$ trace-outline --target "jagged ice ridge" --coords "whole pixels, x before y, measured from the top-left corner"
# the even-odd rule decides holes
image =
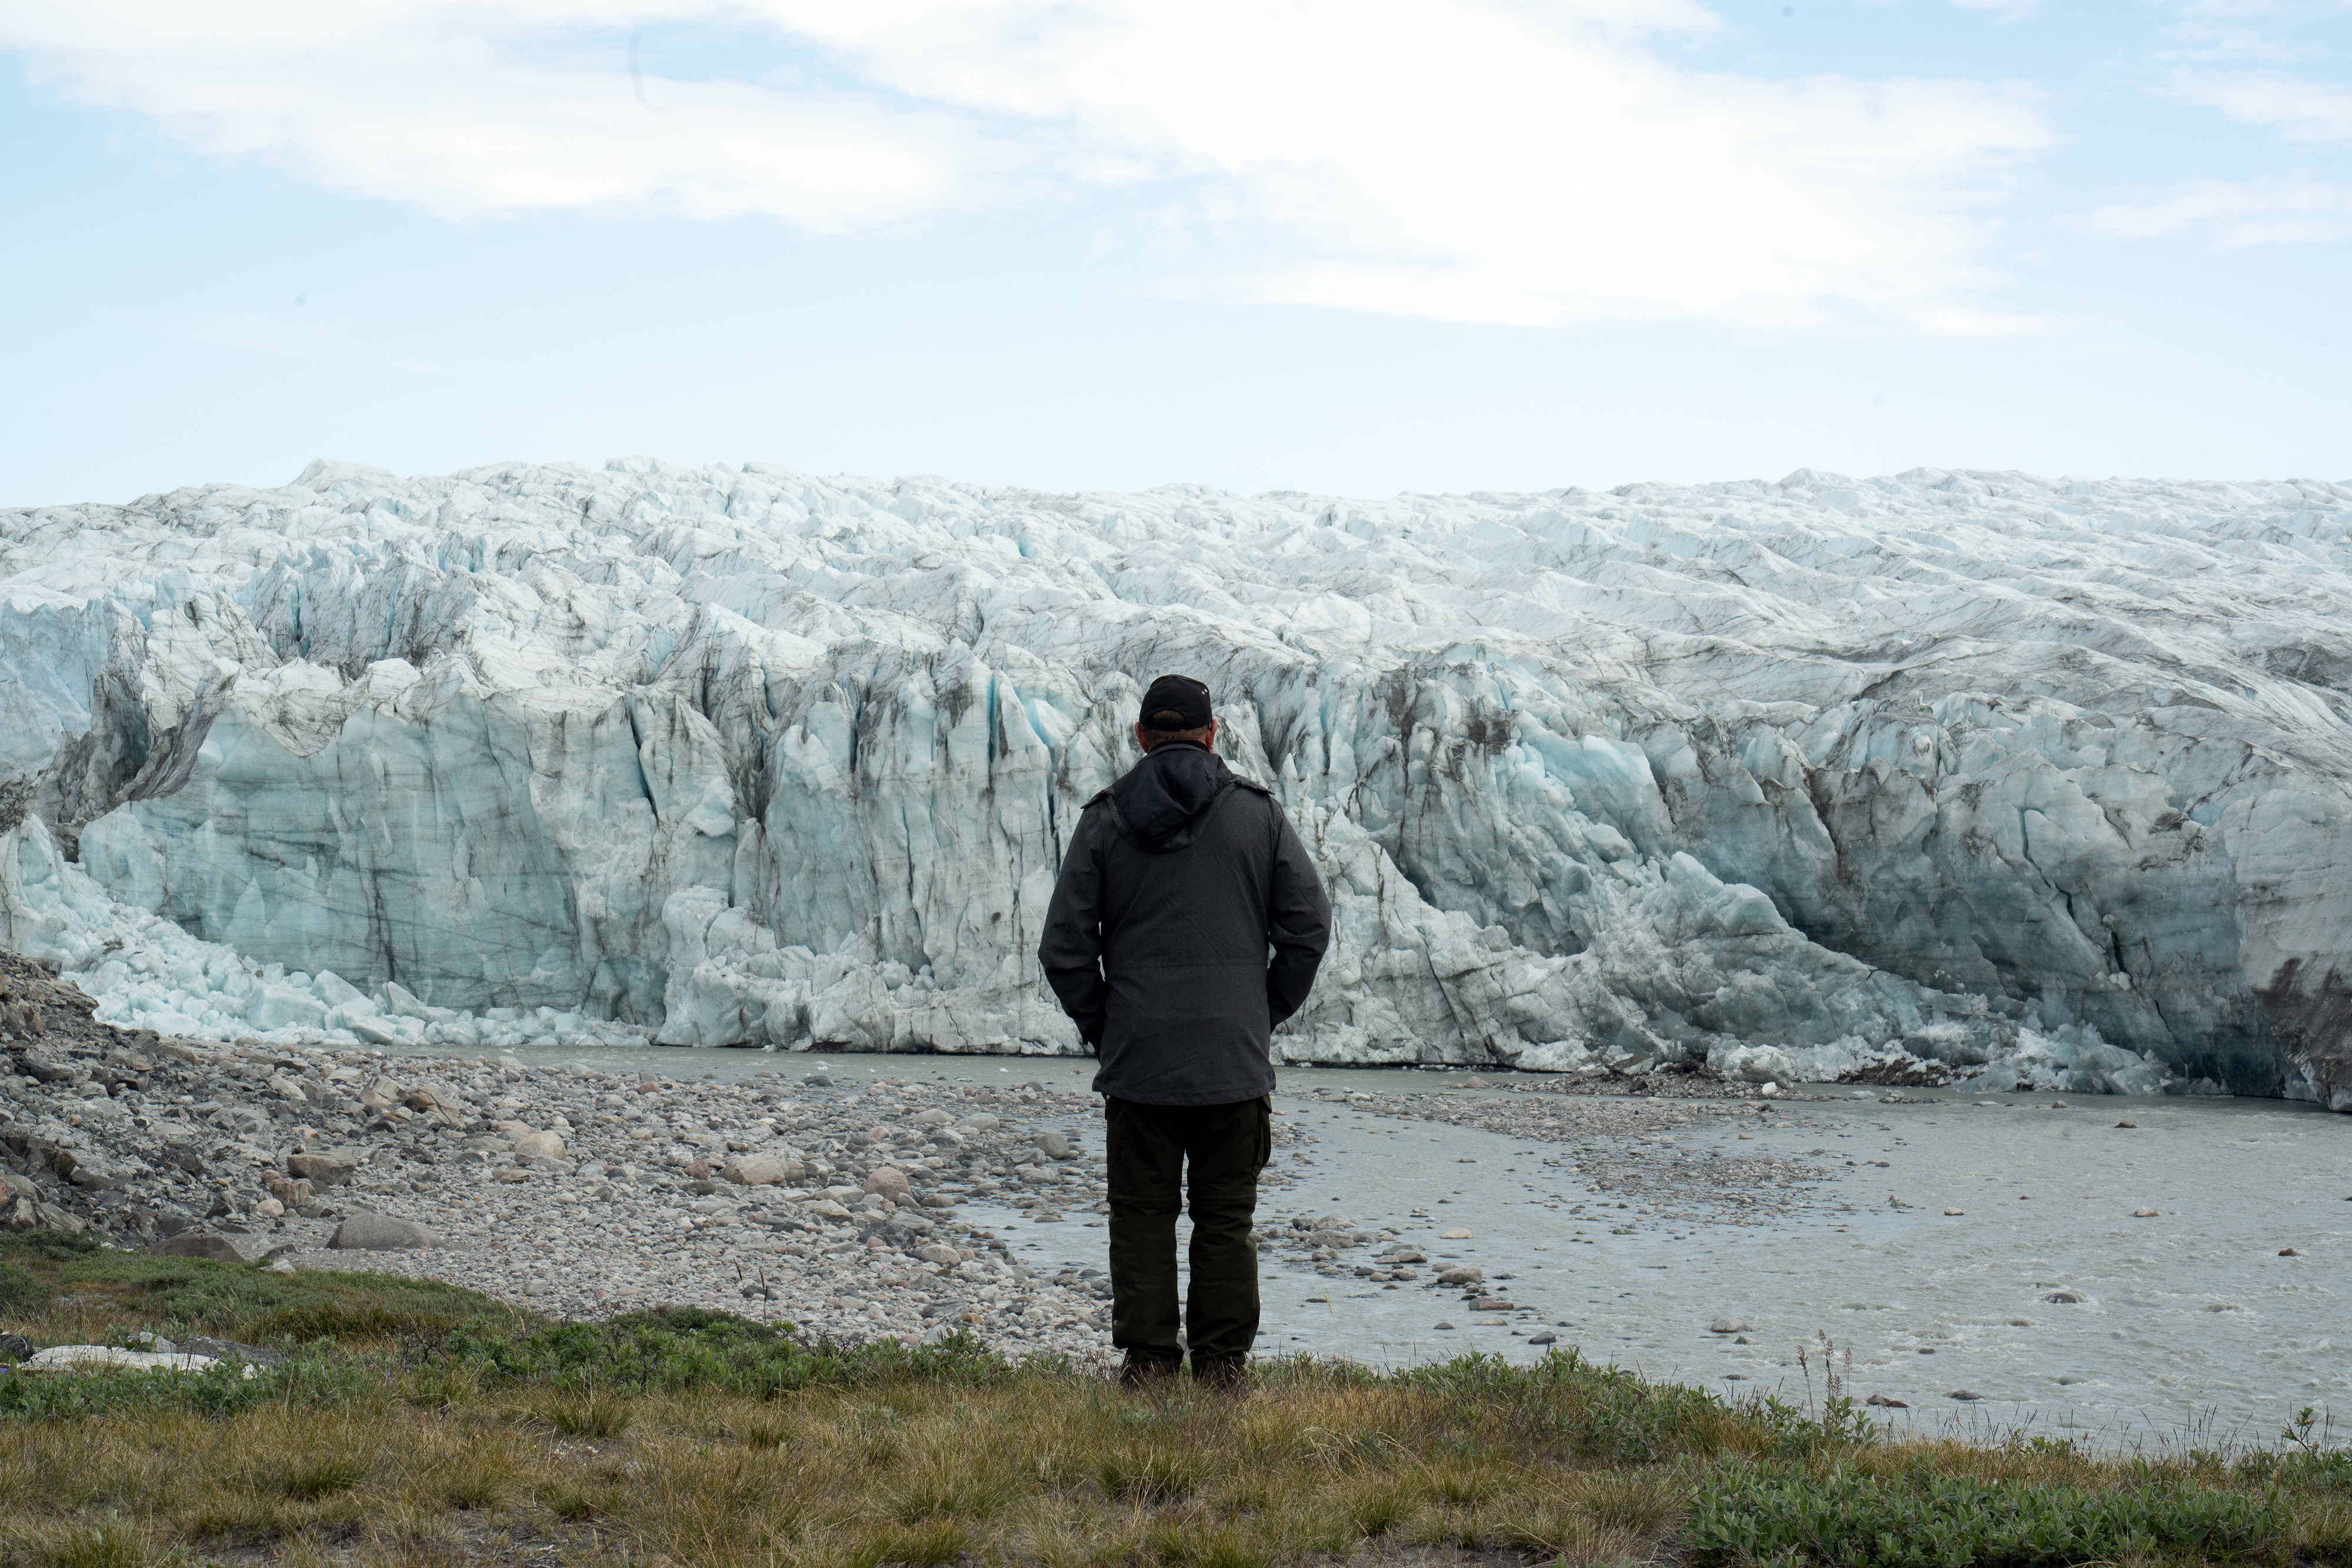
[[[1762,1081],[1995,1065],[2047,1086],[2294,1094],[2352,1109],[2352,486],[2096,481],[1958,472],[1363,501],[1182,486],[1087,496],[633,460],[414,477],[322,461],[284,488],[203,486],[134,501],[0,513],[0,943],[63,963],[121,1024],[196,1037],[499,1046],[547,1040],[1039,1053],[1078,1050],[1031,956],[1064,839],[1082,802],[1129,765],[1139,680],[1185,670],[1218,691],[1229,761],[1277,789],[1333,889],[1337,937],[1313,1001],[1277,1038],[1291,1061],[1472,1062],[1570,1071],[1634,1053]]]

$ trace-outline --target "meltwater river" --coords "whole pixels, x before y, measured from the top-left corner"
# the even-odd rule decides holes
[[[1661,1378],[1801,1401],[1822,1392],[1824,1336],[1846,1392],[1899,1427],[1994,1438],[2020,1430],[2119,1448],[2275,1442],[2287,1417],[2307,1405],[2352,1424],[2352,1119],[2286,1102],[2073,1096],[1907,1089],[1895,1103],[1830,1085],[1752,1119],[1698,1120],[1675,1134],[1682,1150],[1780,1155],[1826,1173],[1794,1215],[1739,1226],[1621,1210],[1590,1184],[1608,1166],[1604,1137],[1569,1146],[1349,1107],[1348,1092],[1421,1093],[1465,1078],[1420,1071],[1285,1070],[1276,1104],[1308,1140],[1282,1149],[1262,1215],[1341,1213],[1361,1228],[1389,1228],[1430,1255],[1416,1282],[1390,1288],[1353,1274],[1370,1249],[1345,1252],[1335,1276],[1268,1250],[1261,1352],[1341,1355],[1388,1366],[1479,1351],[1521,1359],[1544,1354],[1537,1337]],[[1093,1063],[1037,1058],[835,1055],[824,1058],[844,1087],[877,1076],[1035,1080],[1060,1090],[1085,1086]],[[992,1228],[1033,1265],[1104,1266],[1100,1217],[1074,1209],[1059,1223],[971,1202],[960,1212]],[[796,1078],[813,1057],[716,1051],[625,1054],[667,1075],[731,1079],[764,1069]],[[1433,1271],[1474,1264],[1519,1312],[1475,1313],[1457,1292],[1427,1288]],[[523,1051],[521,1057],[615,1064],[620,1052]],[[1494,1086],[1446,1094],[1528,1100]],[[1099,1125],[1080,1125],[1087,1153],[1099,1149]],[[1745,1333],[1711,1332],[1724,1318],[1746,1323]]]

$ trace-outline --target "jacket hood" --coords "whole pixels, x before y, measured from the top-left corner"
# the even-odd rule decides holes
[[[1234,776],[1219,758],[1197,743],[1179,741],[1159,746],[1107,791],[1117,823],[1129,839],[1150,852],[1170,852],[1188,846],[1195,841],[1213,809],[1237,786]]]

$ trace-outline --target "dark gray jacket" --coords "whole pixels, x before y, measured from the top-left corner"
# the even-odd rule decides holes
[[[1066,849],[1038,952],[1049,982],[1102,1063],[1092,1086],[1104,1095],[1144,1104],[1225,1105],[1272,1092],[1269,1031],[1304,1004],[1328,941],[1331,912],[1316,872],[1283,810],[1263,787],[1237,779],[1208,748],[1185,741],[1157,746],[1128,774],[1087,803]]]

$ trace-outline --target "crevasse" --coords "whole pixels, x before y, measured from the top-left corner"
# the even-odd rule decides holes
[[[416,479],[322,462],[280,489],[205,486],[132,502],[0,513],[0,940],[68,965],[118,1022],[183,1034],[494,1046],[559,1039],[1036,1053],[1077,1050],[1031,959],[1063,840],[1083,802],[1129,764],[1139,683],[1169,669],[1200,674],[1218,694],[1230,761],[1281,795],[1333,885],[1338,937],[1312,1004],[1279,1037],[1293,1061],[1493,1062],[1562,1071],[1635,1055],[1781,1081],[1995,1067],[2051,1086],[2296,1094],[2352,1109],[2352,487],[2314,481],[2229,485],[1956,473],[1360,501],[1192,487],[1087,496],[627,460],[600,469],[517,465]]]

